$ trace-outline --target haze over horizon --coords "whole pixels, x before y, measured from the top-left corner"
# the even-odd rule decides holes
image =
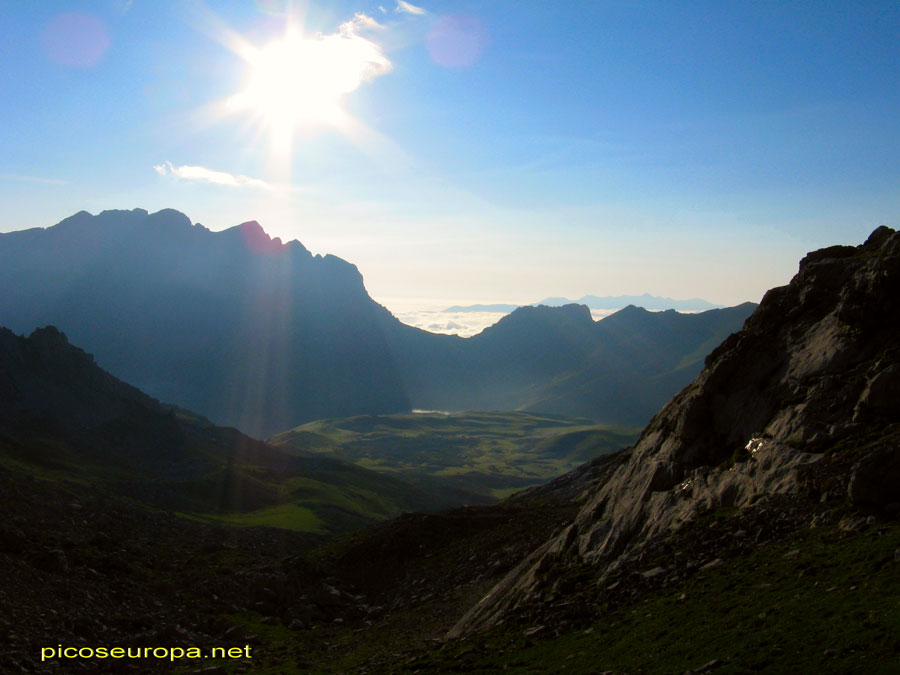
[[[766,289],[787,283],[805,252],[833,244],[859,244],[877,225],[897,226],[900,209],[898,34],[900,7],[893,2],[722,6],[694,2],[543,5],[418,2],[144,2],[140,0],[93,0],[88,2],[16,3],[7,7],[0,31],[3,41],[0,152],[0,232],[51,225],[80,210],[176,208],[214,231],[257,219],[271,236],[299,240],[314,253],[332,253],[358,266],[372,297],[395,310],[402,299],[419,304],[529,303],[548,296],[652,294],[677,298],[701,297],[723,306],[759,300]]]

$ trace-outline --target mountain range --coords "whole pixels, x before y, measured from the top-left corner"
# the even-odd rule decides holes
[[[641,295],[603,296],[586,295],[576,300],[571,300],[561,297],[548,297],[529,306],[537,306],[543,305],[555,307],[571,304],[578,304],[585,305],[592,309],[621,309],[632,305],[649,310],[702,311],[723,307],[699,298],[680,300],[652,295],[645,293]],[[517,309],[522,305],[500,304],[455,305],[447,308],[443,312],[511,312]]]
[[[15,582],[0,586],[0,628],[9,672],[167,672],[175,668],[206,672],[258,669],[268,672],[444,673],[449,672],[892,672],[896,667],[900,550],[900,367],[900,233],[880,227],[861,246],[834,246],[807,254],[790,284],[770,290],[745,324],[708,353],[696,378],[663,406],[633,445],[597,457],[560,477],[491,505],[470,505],[439,513],[407,513],[339,539],[321,536],[366,524],[359,506],[395,513],[439,502],[437,490],[396,490],[402,482],[309,451],[359,457],[381,443],[372,460],[392,451],[384,436],[421,428],[482,436],[486,444],[505,441],[497,422],[525,431],[540,421],[527,414],[444,417],[374,416],[309,425],[280,436],[289,453],[151,397],[107,373],[54,327],[41,328],[25,337],[0,329],[0,575]],[[253,649],[253,660],[107,661],[97,658],[37,661],[50,645],[102,644],[116,645],[244,645]],[[569,306],[552,312],[536,307],[509,317],[505,329],[517,334],[516,320],[566,334],[584,322],[585,307]],[[296,499],[322,520],[320,531],[288,532],[272,511]],[[578,431],[554,452],[583,455],[595,441]],[[430,460],[438,474],[449,468],[441,451]],[[673,321],[662,333],[690,328],[667,312]],[[247,517],[269,509],[268,522]],[[678,337],[654,335],[655,345]]]
[[[154,397],[178,405],[260,438],[318,419],[409,411],[415,408],[445,410],[517,410],[568,415],[621,426],[643,425],[656,409],[698,373],[705,355],[727,335],[739,329],[753,304],[686,315],[629,308],[596,323],[585,305],[522,307],[473,338],[437,335],[404,325],[368,296],[357,267],[334,256],[312,255],[300,242],[272,239],[253,221],[215,233],[171,209],[152,214],[137,208],[131,211],[80,212],[51,227],[0,234],[0,324],[21,335],[52,324],[95,357],[104,368]]]
[[[674,311],[654,312],[631,306],[595,323],[584,305],[522,307],[479,334],[468,338],[431,334],[401,324],[387,335],[393,353],[404,356],[398,360],[406,392],[419,408],[442,410],[519,410],[588,418],[602,424],[642,427],[657,409],[697,374],[707,353],[729,334],[737,330],[756,305],[749,303],[735,307],[685,315]]]

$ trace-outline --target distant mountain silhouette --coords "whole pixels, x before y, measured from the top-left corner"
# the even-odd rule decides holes
[[[574,301],[561,297],[548,297],[530,306],[537,306],[542,305],[554,307],[570,304],[583,304],[592,309],[621,309],[631,305],[650,310],[663,310],[672,309],[680,311],[702,311],[723,307],[699,298],[681,300],[655,296],[645,293],[638,296],[625,295],[621,296],[602,296],[586,295]],[[477,304],[465,306],[455,305],[442,311],[446,312],[510,312],[519,307],[518,305],[502,304]]]
[[[633,305],[649,310],[703,311],[723,307],[699,298],[680,300],[664,297],[659,297],[645,293],[638,296],[609,296],[601,297],[590,295],[583,296],[577,302],[587,305],[593,309],[613,309],[622,308]]]
[[[378,315],[385,312],[368,297],[356,267],[334,256],[313,256],[299,243],[270,239],[256,221],[213,233],[173,209],[151,214],[139,209],[131,211],[106,211],[95,217],[83,211],[50,228],[0,234],[0,323],[21,334],[52,323],[97,357],[103,367],[154,396],[178,404],[260,437],[318,418],[404,410],[410,407],[388,350]]]
[[[644,425],[654,412],[701,370],[705,356],[727,336],[738,329],[757,305],[748,303],[732,308],[711,310],[696,314],[681,314],[675,311],[653,312],[631,306],[595,323],[585,305],[521,307],[472,338],[432,334],[401,324],[397,330],[386,331],[409,396],[419,408],[443,410],[518,410],[586,417],[602,423],[636,426]]]
[[[706,353],[742,324],[752,305],[691,316],[630,310],[595,324],[586,306],[522,307],[473,338],[432,334],[403,324],[369,297],[356,267],[334,256],[313,256],[302,244],[271,239],[255,221],[214,233],[170,208],[153,214],[137,209],[92,215],[82,211],[52,227],[0,234],[0,323],[21,334],[52,323],[95,356],[104,368],[154,397],[203,414],[216,423],[234,426],[256,437],[265,437],[315,419],[409,411],[413,408],[460,410],[522,410],[579,416],[624,425],[643,424],[657,408],[695,376]]]

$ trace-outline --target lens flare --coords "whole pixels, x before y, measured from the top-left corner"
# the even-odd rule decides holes
[[[341,128],[346,123],[346,114],[341,106],[342,98],[368,80],[391,70],[391,64],[376,44],[358,35],[354,29],[345,24],[337,34],[306,36],[295,30],[288,31],[283,38],[272,41],[263,47],[246,52],[247,72],[244,88],[228,101],[230,110],[250,112],[268,128],[279,144],[290,142],[295,129],[306,126],[328,126]]]

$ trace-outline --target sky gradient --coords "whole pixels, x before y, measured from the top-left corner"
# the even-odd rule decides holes
[[[766,289],[788,282],[804,252],[827,245],[860,243],[877,225],[900,226],[900,2],[449,2],[219,2],[116,0],[48,3],[23,0],[5,3],[0,25],[0,201],[0,232],[53,224],[79,210],[176,208],[214,231],[255,219],[273,236],[299,240],[314,253],[333,253],[359,266],[371,295],[388,306],[490,302],[529,303],[548,296],[651,294],[680,298],[701,297],[721,305],[759,300]],[[334,45],[364,59],[328,67],[328,50],[312,58],[321,68],[252,66],[277,52],[281,61],[294,57],[269,47],[284,37],[288,24],[308,38],[304,46]],[[281,107],[281,116],[252,107],[267,95]],[[350,78],[340,91],[328,89],[340,77]],[[285,108],[295,121],[286,131]]]

